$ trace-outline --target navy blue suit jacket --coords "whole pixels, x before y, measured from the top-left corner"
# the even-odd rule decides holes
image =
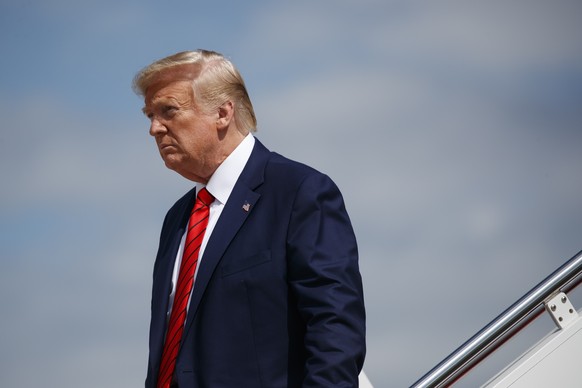
[[[208,241],[199,269],[192,295],[181,348],[176,365],[176,380],[181,388],[208,387],[265,388],[286,387],[355,387],[365,356],[365,316],[361,278],[359,273],[356,240],[339,190],[329,178],[313,169],[270,152],[257,140],[250,158],[239,178]],[[195,197],[194,189],[176,202],[165,218],[154,268],[148,374],[145,387],[155,387],[163,345],[172,272],[176,255]]]

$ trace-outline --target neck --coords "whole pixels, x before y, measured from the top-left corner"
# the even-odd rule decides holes
[[[235,129],[232,133],[222,135],[219,131],[219,140],[220,138],[219,146],[211,159],[207,160],[204,166],[200,166],[197,172],[191,170],[185,171],[175,171],[184,177],[189,180],[204,184],[207,184],[214,173],[218,168],[240,144],[244,140],[248,133],[244,134]]]

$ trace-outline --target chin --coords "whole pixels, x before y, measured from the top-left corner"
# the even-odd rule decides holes
[[[179,167],[180,163],[179,163],[175,160],[164,158],[164,162],[166,167],[169,169],[176,171]]]

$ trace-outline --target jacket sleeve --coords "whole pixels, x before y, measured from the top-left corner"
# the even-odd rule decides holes
[[[356,239],[339,189],[327,176],[314,172],[305,178],[296,194],[288,230],[287,243],[289,284],[298,306],[298,310],[306,325],[305,341],[304,345],[307,355],[303,387],[356,387],[365,356],[365,314],[361,276],[359,271]]]

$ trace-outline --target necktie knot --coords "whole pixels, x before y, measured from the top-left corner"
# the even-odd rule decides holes
[[[209,206],[214,200],[214,197],[210,194],[206,188],[202,188],[198,193],[197,197],[205,206]]]

